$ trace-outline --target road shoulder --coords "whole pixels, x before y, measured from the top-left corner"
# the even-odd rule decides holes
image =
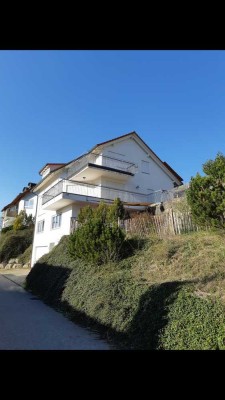
[[[17,284],[21,286],[23,286],[24,283],[27,275],[29,274],[30,270],[31,269],[11,269],[9,270],[3,269],[0,270],[0,275],[2,275],[6,278]]]

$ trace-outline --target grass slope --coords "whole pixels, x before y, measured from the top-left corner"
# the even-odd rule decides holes
[[[131,251],[132,255],[118,263],[97,267],[78,260],[72,260],[67,249],[68,238],[64,237],[59,244],[48,254],[42,257],[29,274],[26,281],[26,287],[44,299],[44,301],[67,314],[72,320],[81,322],[98,329],[110,340],[116,341],[122,348],[139,349],[225,349],[225,314],[224,310],[225,288],[225,235],[219,233],[199,232],[191,234],[179,236],[164,240],[149,238],[141,250]]]

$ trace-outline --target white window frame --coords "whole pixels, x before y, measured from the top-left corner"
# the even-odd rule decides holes
[[[28,200],[24,200],[24,208],[29,209],[33,209],[34,205],[34,199],[30,199]],[[27,206],[26,204],[27,201]]]
[[[45,220],[44,219],[37,222],[37,233],[41,233],[45,230],[44,229]]]
[[[61,214],[57,214],[53,216],[52,215],[51,226],[52,231],[53,229],[57,229],[61,227],[61,220],[62,214],[60,213]]]

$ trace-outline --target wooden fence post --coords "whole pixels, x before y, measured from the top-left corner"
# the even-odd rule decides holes
[[[176,232],[174,218],[174,213],[172,207],[170,210],[171,214],[172,226],[174,235],[176,235]]]

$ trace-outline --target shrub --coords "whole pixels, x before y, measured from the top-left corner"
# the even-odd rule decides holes
[[[111,205],[108,212],[109,214],[109,220],[117,222],[118,218],[121,220],[123,220],[127,214],[125,209],[124,208],[123,204],[119,198],[116,198],[113,203],[113,205]]]
[[[116,199],[111,207],[102,202],[99,205],[95,210],[90,207],[86,207],[81,210],[78,216],[78,220],[81,224],[75,232],[70,237],[69,247],[70,253],[74,258],[81,258],[85,260],[96,264],[100,264],[118,260],[122,256],[123,250],[123,246],[125,235],[118,225],[118,219],[124,215],[122,204],[119,199]]]
[[[30,214],[29,217],[26,213],[26,211],[22,210],[16,218],[13,225],[13,230],[16,231],[23,229],[26,227],[30,227],[34,225],[34,218]]]
[[[12,230],[13,229],[13,225],[10,225],[10,226],[2,228],[1,233],[5,233]]]
[[[31,262],[32,252],[32,244],[30,244],[30,246],[25,250],[23,254],[18,257],[18,259],[19,263],[24,264],[29,264],[27,263]]]
[[[201,176],[199,173],[190,180],[190,187],[187,192],[187,199],[191,208],[192,214],[196,222],[200,225],[209,225],[217,227],[225,227],[225,157],[219,152],[214,160],[208,160],[203,166],[203,170],[206,176]]]
[[[13,231],[9,231],[1,235],[0,240],[0,262],[8,262],[10,258],[18,257],[20,255],[32,244],[33,238],[33,228],[26,228],[18,232]]]
[[[82,224],[88,222],[88,220],[92,218],[93,216],[93,208],[90,207],[92,206],[88,206],[81,208],[79,212],[77,220],[78,220],[78,222]]]

